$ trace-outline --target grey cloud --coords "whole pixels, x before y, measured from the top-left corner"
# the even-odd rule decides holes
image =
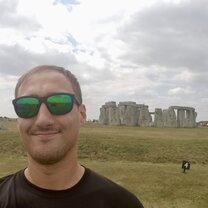
[[[60,53],[54,50],[47,51],[46,53],[42,54],[33,53],[24,49],[21,47],[17,45],[11,46],[4,45],[0,45],[0,65],[1,67],[0,72],[4,74],[19,75],[23,73],[26,70],[35,66],[43,64],[50,64],[59,65],[64,67],[68,67],[69,66],[77,63],[76,58],[72,55],[74,54],[66,53]]]
[[[73,70],[79,79],[80,83],[84,86],[88,87],[89,85],[96,86],[97,89],[103,90],[103,86],[102,84],[105,83],[106,80],[110,82],[115,81],[115,74],[106,67],[104,68],[106,69],[96,69],[96,66],[93,67],[86,64],[80,63],[78,63],[74,65],[71,65],[72,70]],[[100,87],[99,88],[100,83],[102,86]]]
[[[9,0],[5,1],[0,1],[0,15],[1,17],[7,15],[8,13],[11,14],[16,12],[16,8],[18,4],[18,1],[12,0]]]
[[[17,13],[16,9],[18,5],[18,1],[13,0],[9,0],[7,1],[0,1],[0,24],[1,28],[14,28],[25,31],[34,31],[38,30],[41,26],[40,25],[36,20],[31,17],[26,16],[18,14]]]
[[[208,63],[207,59],[208,51],[208,29],[207,25],[208,15],[208,9],[207,2],[203,0],[196,1],[192,0],[180,4],[166,3],[159,3],[143,11],[137,13],[132,16],[132,21],[119,30],[118,36],[122,41],[126,43],[129,50],[120,57],[122,59],[128,59],[135,63],[140,64],[149,65],[156,64],[169,67],[187,67],[194,71],[203,71],[207,70]]]

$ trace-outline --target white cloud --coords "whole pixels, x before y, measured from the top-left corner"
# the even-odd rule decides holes
[[[18,78],[17,76],[9,75],[4,75],[0,73],[0,84],[1,82],[0,89],[2,90],[6,90],[8,88],[13,88],[15,85],[18,79]]]
[[[180,96],[183,95],[181,96],[186,95],[192,93],[189,89],[185,89],[180,87],[176,87],[178,88],[171,89],[168,91],[168,95],[173,96]]]
[[[157,107],[166,108],[171,105],[184,105],[197,107],[198,119],[206,120],[208,116],[206,99],[208,92],[207,84],[208,80],[207,67],[208,67],[207,54],[208,31],[207,29],[208,11],[205,0],[126,0],[116,1],[108,0],[104,1],[90,0],[38,0],[34,1],[22,0],[4,1],[0,0],[0,62],[1,68],[0,97],[2,101],[0,108],[0,116],[11,115],[12,107],[10,102],[13,96],[14,81],[27,69],[40,64],[55,64],[70,68],[80,81],[83,91],[84,98],[88,111],[88,117],[92,119],[99,117],[99,107],[107,101],[115,100],[117,102],[127,100],[148,104],[152,110]],[[5,101],[2,96],[7,97]]]
[[[194,73],[187,69],[182,69],[179,71],[181,71],[180,73],[175,75],[173,79],[177,81],[178,80],[182,81],[183,82],[189,82],[193,81],[194,77],[195,77]]]

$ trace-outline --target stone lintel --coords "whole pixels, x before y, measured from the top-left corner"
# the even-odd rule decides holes
[[[195,108],[183,106],[171,106],[168,108],[172,108],[178,110],[193,110],[194,112]]]
[[[119,102],[118,106],[136,106],[137,105],[136,102],[131,101],[127,101],[125,102]]]

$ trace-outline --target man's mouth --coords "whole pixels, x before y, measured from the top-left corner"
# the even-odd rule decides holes
[[[61,131],[59,130],[48,130],[42,131],[37,130],[31,133],[33,134],[30,134],[36,138],[36,139],[41,141],[45,143],[46,142],[48,142],[54,139],[54,138],[58,138],[56,137],[59,133],[60,134]]]
[[[52,135],[60,133],[60,131],[56,131],[58,130],[54,131],[39,131],[31,133],[34,135]]]

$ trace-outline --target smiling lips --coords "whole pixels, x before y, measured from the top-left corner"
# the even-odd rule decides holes
[[[52,139],[53,137],[54,136],[60,133],[60,131],[56,131],[58,130],[54,131],[41,131],[33,132],[32,135],[35,136],[39,137],[42,141],[48,141]]]
[[[33,135],[52,135],[60,133],[60,131],[42,131],[38,132],[34,132]]]

